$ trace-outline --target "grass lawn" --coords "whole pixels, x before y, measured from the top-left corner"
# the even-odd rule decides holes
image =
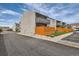
[[[53,34],[47,36],[53,37],[61,35],[66,34],[65,32],[56,32]]]

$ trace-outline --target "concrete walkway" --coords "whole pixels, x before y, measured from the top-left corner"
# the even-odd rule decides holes
[[[35,35],[31,37],[33,37],[40,38],[41,40],[41,38],[45,40],[54,41],[52,42],[57,42],[66,37],[74,33],[72,32],[70,33],[69,33],[62,35],[54,37],[43,36],[41,35]]]
[[[71,42],[69,41],[62,40],[63,38],[65,38],[73,34],[73,32],[70,33],[67,33],[68,34],[60,35],[60,36],[57,36],[52,38],[51,37],[43,36],[42,35],[33,35],[31,37],[38,38],[38,39],[48,40],[48,41],[52,41],[52,42],[59,43],[59,44],[62,44],[67,46],[70,46],[71,47],[79,48],[79,43]],[[21,34],[21,35],[24,35],[24,34]],[[26,35],[27,37],[28,35]],[[20,33],[19,33],[20,34]],[[30,36],[30,35],[29,36]]]

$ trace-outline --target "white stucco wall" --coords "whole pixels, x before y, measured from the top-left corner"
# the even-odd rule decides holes
[[[12,30],[15,31],[16,31],[15,28],[16,28],[15,23],[12,27]]]
[[[56,20],[54,20],[50,19],[50,24],[47,25],[51,27],[56,27]]]
[[[24,13],[24,14],[21,21],[20,26],[21,30],[21,34],[28,35],[34,35],[35,33],[35,25],[36,27],[35,20],[35,13],[33,12],[28,12]]]

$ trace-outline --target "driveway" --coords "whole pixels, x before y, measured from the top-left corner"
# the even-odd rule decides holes
[[[11,56],[79,56],[79,49],[69,47],[62,45],[52,42],[47,41],[40,39],[38,39],[26,36],[19,35],[15,33],[11,32],[10,34],[10,32],[8,33],[4,34],[6,33],[0,35],[0,55],[4,55],[2,56],[6,55]]]
[[[73,33],[73,34],[61,40],[65,40],[77,43],[79,43],[79,33]]]

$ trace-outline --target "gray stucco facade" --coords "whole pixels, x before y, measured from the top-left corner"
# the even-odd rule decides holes
[[[26,12],[28,13],[24,13],[24,14],[21,21],[20,26],[21,30],[20,28],[21,31],[21,34],[29,35],[33,35],[35,32],[35,13],[33,12]]]

